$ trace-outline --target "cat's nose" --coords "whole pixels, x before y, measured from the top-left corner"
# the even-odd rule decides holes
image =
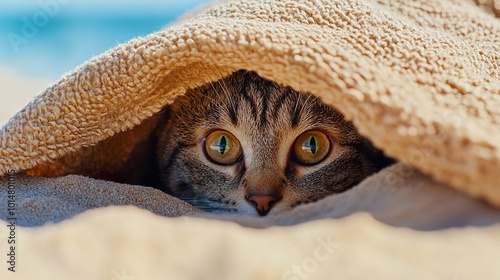
[[[253,203],[257,210],[260,216],[265,216],[276,203],[279,199],[278,197],[267,195],[259,196],[261,195],[252,195],[247,198],[247,200]]]

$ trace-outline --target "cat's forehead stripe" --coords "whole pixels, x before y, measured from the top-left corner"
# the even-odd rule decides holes
[[[252,114],[253,119],[257,119],[257,109],[258,111],[257,105],[255,101],[248,93],[249,86],[248,81],[245,81],[245,82],[242,89],[240,93],[243,98],[250,106]]]
[[[283,106],[284,105],[286,100],[290,95],[290,90],[288,87],[287,90],[280,96],[275,105],[272,115],[274,119],[277,119],[279,115],[280,110]]]
[[[292,89],[288,87],[276,87],[273,83],[265,84],[258,84],[250,79],[246,79],[241,85],[238,92],[233,92],[233,97],[227,96],[229,98],[234,98],[235,95],[240,97],[242,101],[248,105],[253,118],[259,126],[264,126],[280,118],[280,114],[283,108],[289,108],[287,110],[291,120],[291,127],[294,128],[298,125],[301,119],[301,114],[304,110],[304,107],[311,104],[302,104],[308,102],[310,96],[306,99],[295,96],[295,98],[291,98],[292,94],[291,93]],[[239,119],[238,114],[247,114],[249,111],[241,111],[240,106],[231,106],[227,112],[233,124],[236,125]]]

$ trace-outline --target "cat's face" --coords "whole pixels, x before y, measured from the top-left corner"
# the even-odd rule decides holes
[[[347,122],[341,114],[311,95],[297,92],[288,87],[284,87],[259,77],[253,72],[239,71],[217,82],[189,91],[167,108],[167,119],[158,127],[157,156],[163,190],[204,210],[215,212],[228,212],[255,215],[273,214],[290,210],[298,205],[315,201],[331,194],[347,190],[386,164],[384,155],[357,133],[351,123]]]

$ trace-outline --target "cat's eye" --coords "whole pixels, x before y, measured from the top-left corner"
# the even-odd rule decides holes
[[[312,165],[318,163],[324,159],[328,154],[330,150],[331,145],[328,137],[323,133],[319,131],[312,130],[304,133],[299,136],[296,140],[293,148],[294,154],[297,160],[301,163],[307,165]]]
[[[216,131],[212,132],[206,137],[204,145],[207,157],[216,163],[226,165],[238,162],[242,155],[242,149],[240,144],[236,137],[227,131],[221,130]]]

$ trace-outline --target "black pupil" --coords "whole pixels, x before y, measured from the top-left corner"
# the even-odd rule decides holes
[[[225,151],[226,151],[227,141],[225,136],[222,136],[220,140],[219,147],[221,156],[222,155],[224,155]]]
[[[316,145],[316,140],[314,136],[313,135],[310,139],[310,141],[309,146],[311,151],[313,155],[316,153],[317,146]]]

